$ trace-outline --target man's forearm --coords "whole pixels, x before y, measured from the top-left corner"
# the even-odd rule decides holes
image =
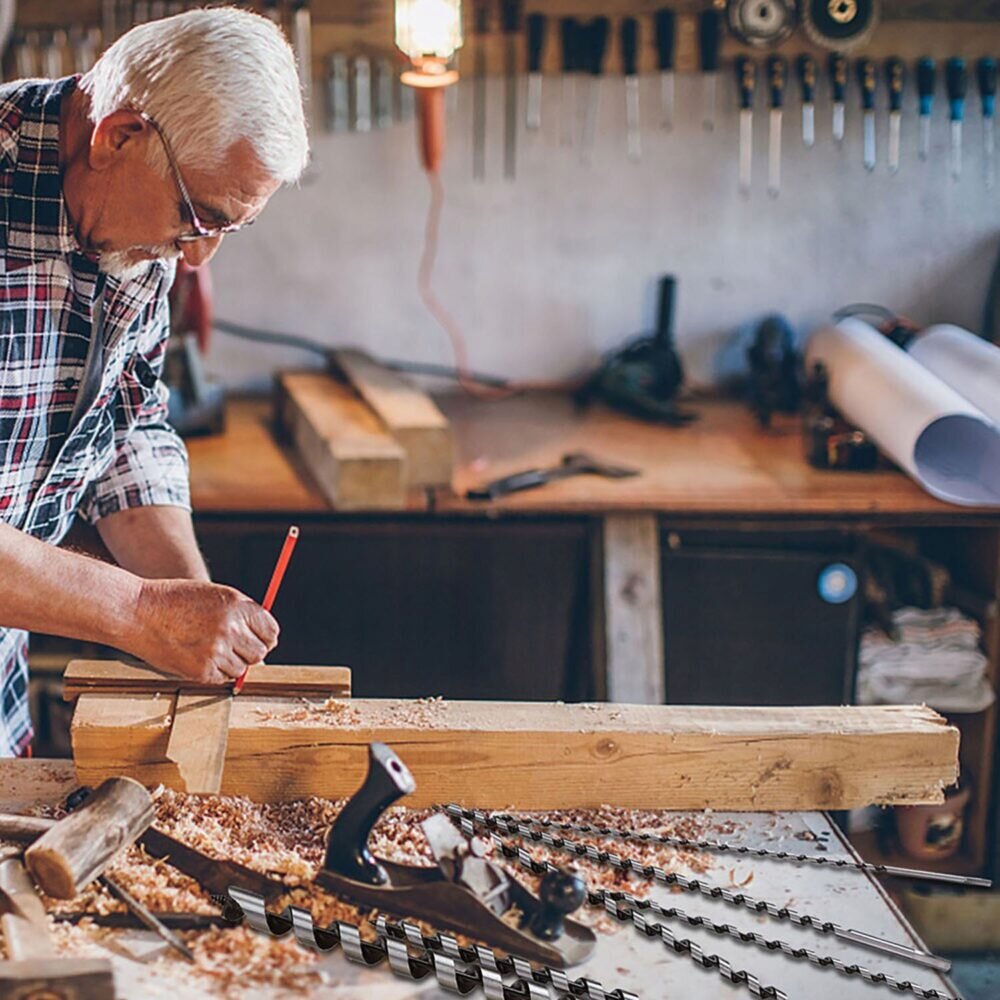
[[[148,579],[185,579],[206,581],[210,578],[198,546],[190,514],[182,508],[167,506],[147,506],[127,509],[106,516],[97,522],[97,529],[106,547],[119,566],[140,577]]]
[[[142,581],[130,572],[77,553],[63,550],[38,540],[8,525],[0,523],[0,626],[18,628],[115,646],[122,648],[135,629]]]

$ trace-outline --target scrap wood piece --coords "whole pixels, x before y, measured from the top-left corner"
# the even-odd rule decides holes
[[[63,680],[64,700],[72,700],[87,692],[143,694],[217,694],[227,689],[214,685],[199,684],[186,679],[164,674],[148,666],[108,660],[74,660],[67,666]],[[243,689],[244,694],[277,695],[289,697],[312,696],[351,697],[351,670],[345,667],[325,666],[287,666],[258,664],[248,673]]]
[[[418,388],[409,380],[377,363],[374,359],[357,350],[344,349],[333,352],[335,363],[405,451],[407,458],[407,484],[411,486],[451,486],[454,457],[452,437],[449,422],[429,395]]]
[[[305,464],[332,505],[341,510],[379,509],[400,509],[405,506],[406,454],[365,403],[352,389],[323,372],[280,373],[277,384],[279,419],[289,434]]]
[[[352,795],[364,779],[368,744],[375,739],[394,746],[414,774],[419,790],[406,803],[416,808],[447,801],[488,809],[544,809],[616,807],[653,809],[782,810],[846,809],[871,804],[941,803],[944,789],[957,779],[959,732],[927,707],[758,708],[375,700],[353,700],[304,708],[299,702],[241,698],[234,703],[221,792],[264,801],[284,801],[313,795],[335,799]],[[74,759],[81,780],[92,782],[112,773],[127,773],[148,784],[163,783],[177,788],[175,767],[166,759],[170,703],[149,697],[122,699],[89,695],[79,700],[71,731]]]
[[[176,764],[181,787],[189,793],[215,794],[220,790],[224,766],[233,696],[228,692],[221,694],[177,694],[174,715],[166,750],[166,758]]]

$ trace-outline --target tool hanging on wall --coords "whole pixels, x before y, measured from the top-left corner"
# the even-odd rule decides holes
[[[888,168],[891,174],[897,173],[900,166],[902,109],[905,80],[905,65],[900,57],[889,57],[886,62],[886,76],[889,95],[888,140]]]
[[[75,72],[83,74],[89,71],[97,60],[97,54],[101,47],[101,33],[99,28],[92,27],[88,29],[78,28],[71,33],[71,45],[73,53]]]
[[[802,0],[800,7],[802,21],[807,34],[816,45],[842,53],[861,46],[869,40],[880,18],[880,0]]]
[[[673,130],[675,107],[675,60],[676,38],[676,13],[670,8],[663,7],[655,12],[655,34],[657,53],[657,63],[660,75],[661,123],[666,130]]]
[[[788,66],[787,61],[783,56],[773,55],[768,57],[766,65],[770,95],[768,175],[768,193],[771,198],[779,197],[781,186],[781,171],[783,108]]]
[[[627,144],[627,153],[630,161],[637,162],[641,159],[641,142],[638,65],[639,26],[637,18],[629,16],[623,18],[620,24],[621,59],[625,81]]]
[[[857,62],[857,74],[860,87],[863,129],[863,164],[869,172],[874,170],[877,162],[875,109],[877,86],[877,77],[875,64],[871,59],[863,58]]]
[[[102,0],[102,37],[106,46],[110,45],[117,39],[120,28],[120,23],[118,15],[118,7],[117,0]]]
[[[727,7],[729,27],[733,34],[743,42],[754,47],[775,47],[790,36],[798,21],[795,0],[728,0]]]
[[[722,18],[719,10],[713,8],[700,12],[698,21],[699,65],[703,75],[703,126],[706,131],[713,131],[715,126],[715,117],[717,86],[721,40]]]
[[[38,67],[40,51],[40,39],[37,32],[29,31],[15,42],[14,48],[15,64],[15,70],[19,79],[27,79],[39,77],[39,71]]]
[[[583,131],[581,142],[581,162],[589,164],[596,139],[600,102],[600,84],[604,69],[604,63],[608,46],[610,23],[608,17],[600,16],[583,26],[581,31],[582,47],[586,55],[587,81],[587,93],[585,101]]]
[[[391,61],[385,57],[374,60],[374,104],[373,123],[378,128],[388,128],[394,120],[393,94],[395,73]]]
[[[526,110],[526,127],[534,131],[541,128],[542,77],[542,57],[546,37],[547,19],[545,15],[538,13],[532,13],[526,18],[527,30],[527,45],[528,79]]]
[[[817,77],[817,68],[815,59],[810,55],[804,54],[798,57],[796,64],[801,89],[802,103],[802,134],[803,144],[808,148],[813,148],[815,141],[815,93]]]
[[[576,74],[583,69],[581,52],[584,29],[578,20],[572,17],[562,17],[560,21],[560,38],[562,71],[560,93],[560,143],[565,146],[572,146],[577,112]]]
[[[925,161],[929,158],[932,116],[937,74],[935,61],[927,56],[918,61],[916,71],[916,77],[919,105],[919,122],[918,155],[920,160]]]
[[[51,33],[42,53],[42,70],[43,76],[49,79],[57,79],[62,77],[64,68],[64,53],[67,43],[67,33],[62,30],[56,30]]]
[[[839,53],[835,53],[830,56],[828,65],[831,86],[832,104],[832,134],[834,141],[838,146],[842,144],[845,136],[846,96],[848,81],[848,65],[846,57]]]
[[[343,53],[335,52],[328,57],[327,88],[327,131],[334,133],[340,133],[348,131],[350,127],[350,103],[349,66],[347,56]]]
[[[945,71],[946,90],[949,101],[951,129],[950,156],[950,172],[953,179],[957,181],[961,177],[963,166],[963,125],[965,113],[965,101],[968,84],[968,74],[966,62],[963,58],[954,57],[948,60]]]
[[[280,0],[264,0],[264,15],[274,23],[281,26],[282,20],[282,13],[280,5]]]
[[[302,99],[308,121],[312,118],[312,31],[310,7],[307,0],[297,0],[293,10],[292,33],[293,44],[302,92]]]
[[[505,85],[504,176],[511,181],[516,174],[517,110],[518,88],[518,40],[522,27],[522,0],[501,0],[501,28],[505,38]]]
[[[977,65],[977,77],[981,101],[981,108],[983,123],[983,146],[984,178],[987,189],[992,189],[995,181],[995,116],[997,81],[997,60],[992,57],[985,57],[980,59]]]
[[[371,118],[372,109],[371,92],[371,68],[370,59],[362,54],[353,60],[353,71],[350,76],[351,92],[351,102],[353,113],[353,127],[356,132],[370,132],[372,123]]]
[[[753,136],[753,119],[757,74],[757,64],[750,56],[739,56],[735,62],[739,100],[739,154],[738,167],[739,189],[744,196],[749,196],[752,182]]]
[[[490,31],[490,0],[475,0],[473,7],[473,34],[475,41],[473,60],[473,177],[477,180],[485,180],[485,158],[487,127],[487,82],[486,73],[488,38]]]

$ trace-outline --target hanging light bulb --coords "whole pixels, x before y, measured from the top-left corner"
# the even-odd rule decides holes
[[[461,0],[396,0],[396,45],[410,60],[412,68],[401,74],[401,82],[417,90],[420,121],[420,141],[423,164],[428,173],[437,173],[444,147],[445,109],[443,88],[458,81],[458,72],[448,68],[448,62],[463,42],[461,8]]]

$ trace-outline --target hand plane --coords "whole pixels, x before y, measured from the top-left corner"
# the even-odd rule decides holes
[[[558,968],[572,967],[588,959],[597,942],[593,931],[568,917],[586,901],[586,885],[573,871],[553,871],[543,878],[537,898],[486,856],[486,844],[477,838],[467,839],[444,814],[436,813],[421,825],[437,863],[432,867],[397,864],[373,856],[368,847],[370,832],[386,809],[416,789],[414,778],[397,754],[384,743],[372,743],[369,748],[369,769],[364,783],[343,809],[329,833],[323,870],[316,876],[316,883],[330,892],[364,906],[370,906],[398,916],[425,920],[437,929],[461,933],[522,958]]]

